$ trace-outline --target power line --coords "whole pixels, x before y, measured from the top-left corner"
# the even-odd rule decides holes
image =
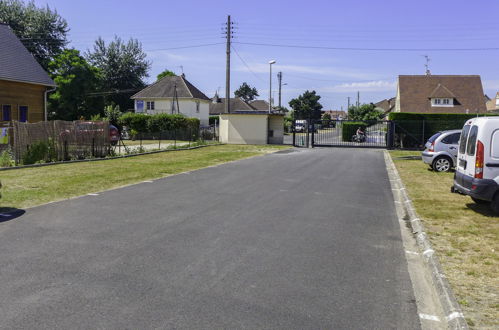
[[[236,49],[232,46],[231,46],[234,51],[238,57],[241,61],[252,74],[258,79],[263,82],[264,80],[255,73],[249,66],[246,62],[240,55]]]
[[[339,47],[317,46],[298,45],[276,44],[262,43],[240,42],[234,42],[234,43],[247,45],[260,46],[272,47],[291,48],[314,49],[335,50],[358,51],[495,51],[499,50],[499,47],[468,48],[371,48],[349,47]]]

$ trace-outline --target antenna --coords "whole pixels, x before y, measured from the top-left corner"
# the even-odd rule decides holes
[[[181,70],[182,74],[184,74],[183,66],[181,65],[179,66],[178,66]]]
[[[426,60],[425,69],[425,73],[427,76],[431,75],[431,73],[429,67],[429,63],[431,60],[429,56],[427,55],[422,55],[424,56]]]

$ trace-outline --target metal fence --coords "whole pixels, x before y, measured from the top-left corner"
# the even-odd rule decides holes
[[[42,142],[49,146],[52,156],[58,161],[74,159],[82,159],[90,157],[102,157],[108,155],[110,148],[109,123],[106,121],[72,121],[74,122],[56,120],[52,121],[33,123],[13,122],[12,135],[12,151],[16,164],[20,163],[23,157],[28,151],[32,147]]]

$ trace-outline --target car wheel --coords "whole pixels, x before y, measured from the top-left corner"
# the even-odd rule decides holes
[[[473,201],[474,202],[477,204],[486,204],[490,202],[480,199],[476,199],[478,198],[471,197],[471,198]]]
[[[434,171],[439,172],[449,172],[452,166],[452,160],[447,157],[437,157],[433,162],[432,167]]]
[[[499,193],[496,193],[493,198],[491,202],[490,201],[490,206],[493,212],[497,215],[499,215]]]

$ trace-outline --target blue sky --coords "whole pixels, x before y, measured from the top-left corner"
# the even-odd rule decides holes
[[[91,48],[95,39],[100,36],[109,41],[116,35],[125,39],[138,38],[152,63],[149,81],[165,68],[180,73],[182,66],[188,80],[210,97],[219,89],[222,97],[225,92],[225,46],[221,28],[229,13],[237,24],[233,41],[231,87],[232,92],[244,81],[258,89],[261,98],[267,99],[269,91],[269,60],[275,58],[273,87],[277,86],[276,72],[283,71],[283,104],[306,90],[317,90],[325,109],[346,108],[348,95],[354,99],[359,90],[361,102],[374,102],[396,95],[396,79],[399,74],[424,74],[425,55],[431,56],[430,69],[433,74],[481,74],[485,92],[492,97],[499,89],[499,50],[443,51],[439,49],[499,48],[499,22],[494,18],[499,11],[499,1],[491,0],[474,1],[456,0],[414,0],[286,1],[216,1],[160,1],[94,0],[78,1],[56,0],[35,0],[36,5],[48,5],[58,11],[69,23],[71,46],[83,51]],[[415,51],[346,50],[287,47],[283,46],[387,49],[419,49]],[[179,47],[219,43],[215,45],[191,48]],[[254,45],[255,43],[281,46]]]

